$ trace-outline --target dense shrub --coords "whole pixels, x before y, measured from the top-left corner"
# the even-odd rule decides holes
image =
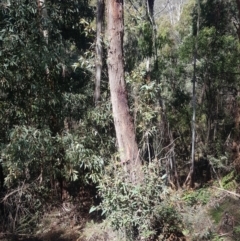
[[[161,176],[161,168],[155,163],[150,163],[149,166],[143,166],[144,180],[140,183],[134,183],[130,182],[128,176],[129,174],[125,172],[120,168],[116,166],[109,168],[100,183],[99,188],[99,192],[102,198],[102,202],[97,209],[101,209],[103,214],[111,221],[113,228],[125,232],[126,238],[129,240],[135,240],[140,237],[146,239],[156,239],[161,234],[167,237],[170,233],[179,231],[181,229],[182,225],[179,214],[175,210],[173,205],[168,199],[168,190],[164,183],[164,179]],[[91,211],[95,210],[97,207],[93,207]]]

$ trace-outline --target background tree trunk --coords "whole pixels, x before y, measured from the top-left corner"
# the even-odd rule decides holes
[[[235,132],[237,133],[235,137],[236,141],[238,141],[240,135],[239,131],[240,121],[240,107],[239,100],[240,92],[238,88],[236,99],[236,101],[235,99],[236,103],[235,120],[235,130],[236,128]],[[238,11],[238,16],[239,20],[237,21],[240,21],[240,0],[236,0],[237,7]],[[238,39],[240,42],[240,24],[237,25],[237,31]]]
[[[129,112],[129,108],[127,98],[127,94],[125,81],[124,77],[123,54],[123,36],[124,32],[123,9],[123,0],[108,0],[108,39],[109,43],[108,54],[108,69],[110,88],[112,106],[115,128],[118,146],[121,162],[127,164],[128,168],[132,171],[141,165],[138,148],[135,135],[133,121],[131,116]]]
[[[184,185],[190,184],[190,187],[194,187],[195,167],[194,162],[195,164],[195,153],[196,125],[196,62],[197,58],[198,42],[198,38],[200,19],[200,0],[198,0],[196,1],[198,8],[198,13],[197,26],[197,30],[195,44],[193,52],[194,52],[193,55],[194,60],[193,63],[193,76],[192,95],[192,107],[193,111],[192,118],[192,134],[191,153],[191,165],[189,175],[188,175]]]
[[[104,0],[98,0],[97,3],[97,10],[96,29],[96,63],[95,90],[94,96],[95,104],[97,104],[100,99],[100,88],[102,69],[102,31],[103,25],[104,7]]]
[[[238,11],[238,16],[240,21],[240,0],[236,0],[237,7]],[[238,25],[237,28],[237,32],[239,40],[240,40],[240,25]]]

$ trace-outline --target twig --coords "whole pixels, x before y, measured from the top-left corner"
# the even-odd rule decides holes
[[[223,191],[238,197],[240,198],[240,195],[235,192],[229,191],[221,188],[215,187],[217,186],[213,186],[213,188]]]
[[[14,233],[7,232],[5,233],[1,232],[0,235],[0,237],[10,235],[14,235]],[[17,236],[26,237],[34,237],[34,235],[28,234],[17,234]]]
[[[232,231],[227,233],[221,234],[220,233],[219,237],[230,236],[231,238],[232,234]]]
[[[154,14],[154,17],[163,12],[167,7],[169,3],[169,0],[168,0],[166,4],[161,10]]]
[[[160,155],[163,150],[167,148],[173,144],[174,144],[175,141],[181,137],[177,137],[177,138],[173,140],[170,144],[162,148],[160,152],[159,153],[158,152],[156,156]]]
[[[133,2],[131,1],[133,0],[129,0],[132,6],[140,15],[139,15],[142,20],[144,16],[141,16],[141,12],[139,11],[139,7],[135,6]],[[130,11],[128,12],[132,15]],[[128,10],[128,9],[127,8],[127,10]]]
[[[14,194],[20,190],[18,189],[16,190],[15,190],[6,195],[5,196],[1,201],[1,203],[6,201],[8,197]]]
[[[23,185],[22,187],[18,187],[17,189],[13,191],[8,194],[6,194],[4,198],[0,201],[0,203],[4,202],[12,195],[20,191],[21,190],[22,192],[23,188]],[[25,185],[24,190],[28,188],[28,185]]]
[[[209,162],[214,173],[216,174],[218,182],[221,188],[222,188],[222,184],[220,179],[211,161],[209,161]],[[224,189],[223,188],[223,190],[224,190]]]

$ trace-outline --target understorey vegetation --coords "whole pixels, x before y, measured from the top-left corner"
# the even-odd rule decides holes
[[[66,1],[50,0],[1,0],[0,5],[0,240],[97,240],[147,240],[226,240],[237,240],[240,228],[240,214],[237,207],[240,195],[240,141],[240,71],[239,67],[240,47],[240,0],[108,0],[70,0]]]

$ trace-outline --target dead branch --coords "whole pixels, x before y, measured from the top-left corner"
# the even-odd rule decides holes
[[[16,193],[20,191],[26,190],[27,189],[29,185],[25,184],[24,184],[20,187],[19,187],[15,190],[14,190],[11,192],[5,195],[5,196],[0,202],[0,203],[4,202],[11,196]]]
[[[168,145],[162,148],[160,152],[156,154],[156,156],[160,155],[163,150],[168,148],[169,146],[173,145],[176,140],[180,138],[181,137],[178,137],[176,138]]]
[[[240,195],[235,192],[230,191],[220,188],[219,188],[215,186],[212,187],[214,188],[224,192],[228,193],[240,198]]]

